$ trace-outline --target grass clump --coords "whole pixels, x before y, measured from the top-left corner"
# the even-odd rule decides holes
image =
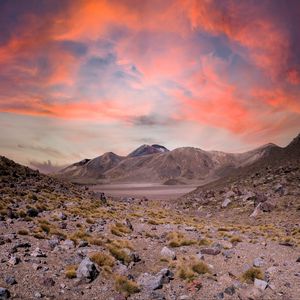
[[[258,268],[252,267],[246,271],[242,276],[242,280],[248,283],[253,283],[255,279],[255,278],[263,280],[263,272]]]
[[[18,234],[21,235],[28,235],[29,233],[26,229],[22,229],[18,231]]]
[[[205,274],[210,272],[208,265],[200,260],[193,257],[194,258],[190,258],[187,260],[182,260],[178,266],[177,267],[177,273],[178,277],[184,280],[191,281],[193,280],[199,275]]]
[[[47,234],[51,233],[50,232],[50,226],[44,223],[40,225],[40,229]]]
[[[124,276],[117,276],[115,280],[116,290],[121,293],[125,295],[127,297],[135,293],[138,293],[140,290],[139,286],[133,281]]]
[[[241,237],[237,236],[233,236],[230,240],[231,243],[236,244],[240,242],[242,242],[242,241]]]
[[[131,231],[128,227],[121,223],[117,222],[117,223],[114,224],[116,225],[112,225],[111,228],[111,233],[115,235],[120,237],[131,232]]]
[[[129,256],[125,250],[114,245],[109,245],[108,248],[112,256],[116,259],[127,265],[132,261],[132,258]]]
[[[175,247],[188,246],[196,243],[196,241],[192,240],[186,238],[183,233],[177,232],[172,232],[168,234],[167,238],[169,241],[169,246],[171,247]]]
[[[71,265],[69,266],[67,266],[66,269],[65,274],[66,278],[72,279],[77,277],[76,273],[77,267],[78,266]]]
[[[113,267],[114,265],[114,259],[110,255],[100,252],[96,252],[92,254],[91,253],[90,259],[99,266],[101,267],[106,266]]]

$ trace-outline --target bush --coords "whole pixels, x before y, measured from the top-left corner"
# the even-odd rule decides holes
[[[113,258],[109,255],[104,253],[98,252],[94,253],[90,256],[90,258],[91,260],[99,266],[101,267],[106,266],[112,267],[114,266],[114,262]]]
[[[175,247],[188,246],[196,243],[194,240],[190,240],[185,237],[184,234],[176,232],[171,232],[167,237],[167,238],[169,241],[169,246],[171,247]]]
[[[65,276],[70,279],[76,278],[77,277],[76,272],[77,267],[72,265],[68,266],[67,266],[65,273]]]
[[[22,229],[18,231],[18,234],[21,235],[28,235],[29,233],[27,230],[23,229]]]
[[[138,286],[134,281],[130,280],[124,276],[117,276],[115,282],[117,292],[118,291],[123,294],[127,297],[131,295],[131,294],[138,293],[140,290]]]
[[[258,268],[252,267],[246,271],[242,276],[243,281],[250,283],[254,282],[255,278],[259,279],[263,279],[263,272]]]

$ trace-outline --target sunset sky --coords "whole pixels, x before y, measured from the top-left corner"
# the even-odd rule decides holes
[[[248,150],[269,142],[285,146],[300,130],[300,1],[296,0],[238,0],[234,1],[186,0],[69,0],[0,0],[0,154],[22,163],[36,167],[62,166],[85,158],[93,158],[109,150],[124,156],[139,145],[158,143],[172,149],[182,146],[193,146],[208,150],[239,152]]]

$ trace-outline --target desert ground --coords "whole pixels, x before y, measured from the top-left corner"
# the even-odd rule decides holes
[[[242,300],[298,300],[300,291],[300,232],[299,228],[300,212],[299,200],[300,192],[299,178],[300,174],[299,164],[270,168],[228,183],[222,183],[212,189],[200,187],[176,200],[147,198],[131,197],[108,197],[87,187],[77,186],[39,173],[2,157],[1,162],[0,281],[0,299],[54,299],[165,300],[231,299]],[[175,187],[169,187],[168,194]]]
[[[121,184],[99,185],[94,185],[90,187],[92,191],[100,192],[104,192],[107,196],[124,198],[128,197],[141,198],[145,197],[154,200],[170,200],[170,201],[190,192],[195,189],[199,185],[166,185],[154,183],[129,183],[127,184]]]

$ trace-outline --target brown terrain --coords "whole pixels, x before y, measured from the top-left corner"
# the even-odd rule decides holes
[[[165,150],[156,145],[154,150],[147,146],[145,150],[156,153],[143,153],[145,147],[125,158],[110,154],[75,164],[61,172],[66,179],[68,173],[71,178],[113,178],[136,181],[143,174],[142,181],[153,176],[154,180],[148,182],[168,182],[169,186],[186,183],[191,179],[216,178],[177,199],[175,194],[171,198],[151,199],[151,193],[133,197],[127,196],[109,197],[100,192],[101,186],[78,186],[60,178],[47,176],[16,163],[2,156],[0,161],[0,299],[99,299],[120,300],[124,299],[183,300],[213,299],[266,300],[298,300],[300,293],[300,135],[285,148],[269,145],[244,154],[227,154],[191,148],[182,148],[171,151]],[[89,171],[100,169],[93,175]]]

